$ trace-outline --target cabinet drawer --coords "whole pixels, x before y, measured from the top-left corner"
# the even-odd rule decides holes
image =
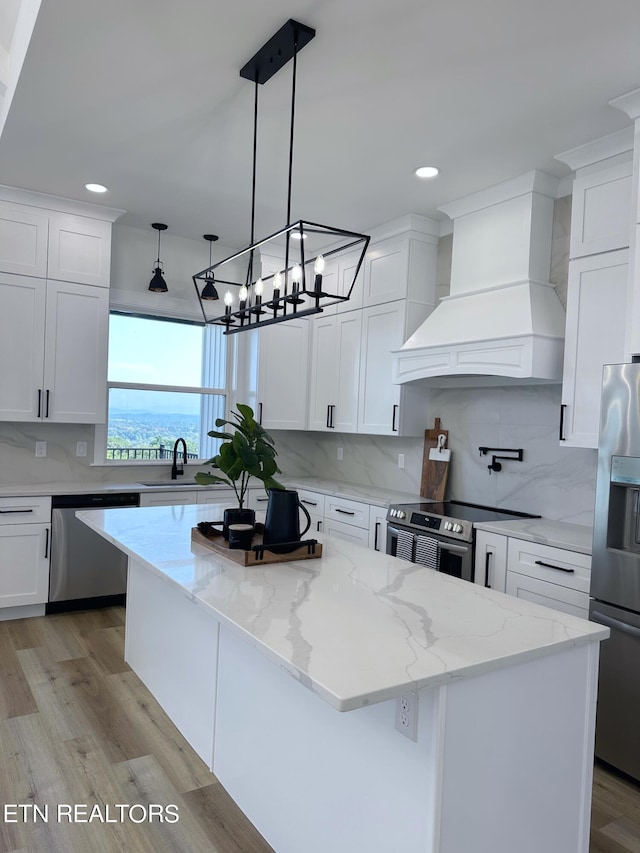
[[[326,497],[324,494],[306,490],[297,490],[300,502],[304,505],[310,515],[324,516],[325,512],[325,503]]]
[[[368,529],[356,526],[329,518],[325,518],[322,528],[322,532],[330,536],[367,547],[368,545],[369,534]]]
[[[589,599],[589,594],[542,580],[513,572],[507,572],[506,594],[582,618],[588,619]]]
[[[13,525],[25,523],[42,523],[49,524],[51,519],[51,497],[2,497],[0,501],[0,525]]]
[[[198,492],[178,490],[174,491],[167,490],[160,492],[142,492],[140,495],[140,507],[161,506],[188,505],[193,505],[198,503]]]
[[[367,504],[346,499],[329,496],[325,496],[325,501],[324,516],[327,521],[333,520],[358,527],[369,529],[369,505]]]
[[[591,556],[585,554],[516,539],[509,538],[508,548],[507,571],[534,578],[556,585],[588,594],[590,587]]]

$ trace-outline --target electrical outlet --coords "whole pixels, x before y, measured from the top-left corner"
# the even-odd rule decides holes
[[[87,441],[78,441],[76,445],[76,457],[87,457]]]
[[[35,456],[41,458],[47,456],[47,441],[37,441],[35,447]]]
[[[399,453],[398,456],[398,466],[400,469],[404,469],[405,465],[405,456],[403,453]]]
[[[417,742],[418,702],[418,696],[416,692],[399,697],[396,701],[395,724],[396,729],[410,739]]]
[[[343,459],[343,447],[338,447],[337,450],[337,459],[338,461],[342,461]]]

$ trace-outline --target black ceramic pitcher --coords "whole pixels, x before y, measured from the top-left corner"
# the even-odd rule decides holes
[[[309,513],[299,500],[298,493],[292,490],[270,489],[265,521],[263,541],[265,545],[299,541],[309,528],[311,523]],[[308,523],[302,532],[300,531],[299,508],[303,510]]]

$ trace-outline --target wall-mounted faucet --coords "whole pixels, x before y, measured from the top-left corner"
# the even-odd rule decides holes
[[[175,441],[173,452],[173,460],[171,472],[171,479],[176,479],[178,475],[184,475],[184,468],[183,466],[187,464],[187,449],[185,439],[181,437]],[[178,450],[178,446],[181,442],[183,446],[183,462],[178,466],[177,456]]]
[[[492,448],[484,446],[480,446],[479,449],[480,455],[484,455],[488,453],[492,454],[492,462],[487,466],[490,474],[493,472],[498,472],[502,470],[502,465],[498,460],[500,459],[518,461],[523,461],[523,449]],[[506,456],[501,454],[517,454],[512,456]]]

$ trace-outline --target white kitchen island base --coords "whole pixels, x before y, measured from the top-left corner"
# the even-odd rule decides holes
[[[81,512],[83,520],[130,555],[125,658],[254,825],[279,853],[587,853],[588,845],[599,640],[606,638],[606,629],[331,538],[323,538],[323,559],[246,569],[184,542],[184,533],[154,525],[156,544],[139,514],[161,522],[162,509]],[[410,691],[418,696],[417,742],[395,730],[396,699]]]

